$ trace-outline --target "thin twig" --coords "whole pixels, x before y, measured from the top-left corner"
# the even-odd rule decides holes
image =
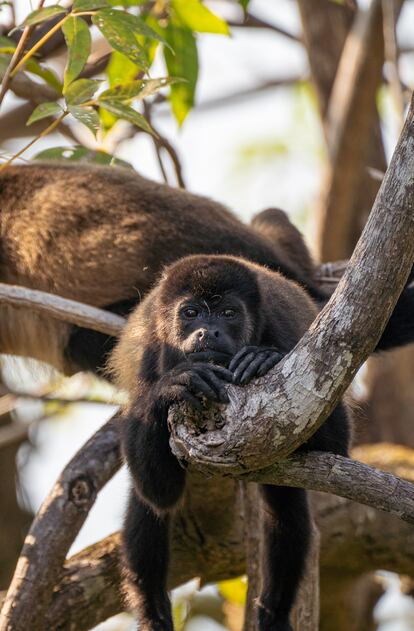
[[[51,38],[53,34],[59,30],[67,20],[70,14],[67,14],[60,20],[37,42],[32,47],[20,60],[11,72],[11,77],[13,77],[18,71],[36,52],[43,44]]]
[[[55,119],[52,123],[26,145],[15,154],[8,160],[4,163],[0,165],[0,171],[1,171],[10,165],[13,161],[19,157],[24,153],[40,139],[45,136],[52,132],[62,121],[68,114],[70,112],[63,112],[59,117]]]
[[[196,110],[198,112],[223,107],[232,106],[236,102],[253,98],[264,92],[281,87],[288,87],[296,84],[302,81],[305,82],[310,80],[306,75],[294,75],[275,79],[259,83],[251,87],[226,95],[215,98],[209,99],[203,102],[197,103]],[[166,97],[159,93],[153,100],[153,104],[161,104],[166,103]]]
[[[301,38],[293,33],[281,27],[267,22],[257,17],[250,13],[247,13],[243,21],[241,22],[229,20],[228,23],[230,27],[237,28],[243,27],[252,28],[262,28],[270,30],[275,32],[291,40],[296,42],[301,43]]]
[[[157,157],[162,174],[165,181],[168,185],[168,177],[162,159],[161,149],[165,150],[169,156],[174,166],[177,183],[180,188],[184,189],[186,188],[182,173],[182,166],[178,154],[168,139],[159,132],[159,130],[154,128],[151,121],[151,109],[153,104],[144,101],[144,112],[148,121],[153,127],[153,128],[156,133],[153,137]]]
[[[34,28],[34,26],[26,26],[24,29],[22,34],[11,59],[8,67],[4,75],[1,86],[0,95],[0,108],[8,89],[10,79],[12,76],[13,71],[18,63],[20,58],[26,42]],[[39,0],[38,9],[42,8],[45,0]]]

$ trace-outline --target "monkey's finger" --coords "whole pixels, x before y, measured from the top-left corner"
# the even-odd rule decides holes
[[[220,366],[216,366],[215,364],[203,363],[195,363],[193,369],[201,374],[213,373],[217,375],[221,379],[227,381],[231,383],[233,378],[232,372],[228,369],[224,367]]]
[[[228,403],[229,401],[229,397],[226,388],[223,383],[221,379],[215,374],[214,373],[210,373],[208,377],[209,381],[216,389],[218,393],[219,397],[219,401],[223,403]]]
[[[217,400],[224,403],[228,403],[229,401],[228,395],[226,390],[220,377],[218,376],[212,371],[210,365],[209,367],[205,367],[203,371],[199,373],[202,379],[209,384],[210,387],[213,388],[217,395],[216,401]]]
[[[258,369],[257,374],[258,377],[264,376],[267,372],[283,359],[283,355],[279,353],[275,352],[263,362],[262,366]]]
[[[247,354],[237,366],[234,371],[233,374],[233,382],[237,384],[240,383],[240,379],[245,370],[255,358],[256,354],[255,352],[250,352],[252,353]]]
[[[187,390],[185,386],[179,384],[172,386],[170,391],[173,399],[173,401],[177,402],[182,401],[186,401],[190,403],[194,408],[201,411],[203,407],[200,401],[192,394]]]
[[[233,375],[231,371],[227,368],[220,366],[212,365],[208,365],[210,371],[212,371],[222,379],[231,383],[232,381]]]
[[[182,399],[190,403],[196,410],[201,411],[203,410],[203,406],[202,404],[197,397],[192,394],[186,390],[184,390],[182,394]]]
[[[257,350],[257,347],[250,346],[246,346],[236,353],[236,354],[231,361],[229,367],[229,371],[233,372],[245,356]]]
[[[200,393],[208,398],[208,399],[218,401],[220,400],[219,389],[211,380],[208,380],[205,376],[194,372],[191,374],[189,387],[192,393]]]
[[[268,352],[265,351],[260,353],[255,357],[253,359],[250,363],[245,369],[239,378],[240,385],[245,385],[249,382],[255,377],[258,376],[258,370],[268,357]]]

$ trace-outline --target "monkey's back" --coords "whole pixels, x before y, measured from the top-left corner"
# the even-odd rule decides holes
[[[230,254],[242,256],[270,267],[286,267],[300,280],[308,274],[289,260],[282,248],[266,239],[252,228],[243,224],[223,206],[206,198],[151,181],[125,168],[92,166],[81,164],[35,163],[6,169],[0,173],[0,279],[50,291],[96,305],[105,306],[146,292],[153,284],[164,266],[187,254]]]

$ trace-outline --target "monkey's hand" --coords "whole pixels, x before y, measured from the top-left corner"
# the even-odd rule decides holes
[[[171,370],[162,377],[158,383],[157,390],[158,397],[168,406],[176,402],[183,401],[189,401],[198,411],[203,409],[201,398],[203,397],[209,400],[225,403],[229,403],[229,400],[225,386],[225,382],[232,382],[233,376],[229,369],[222,367],[207,363],[195,362],[183,362]]]
[[[283,354],[277,349],[273,347],[269,347],[245,346],[234,356],[229,365],[229,369],[233,375],[233,383],[240,385],[244,385],[248,383],[256,377],[260,377],[264,375],[279,362],[283,358]]]

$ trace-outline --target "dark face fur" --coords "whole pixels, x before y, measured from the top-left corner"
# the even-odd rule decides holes
[[[195,256],[178,263],[168,269],[163,281],[160,295],[159,322],[159,334],[168,346],[187,356],[193,353],[222,354],[230,358],[242,347],[252,342],[259,332],[260,324],[258,319],[260,296],[256,279],[252,271],[238,261],[229,257],[219,256],[215,257]]]

